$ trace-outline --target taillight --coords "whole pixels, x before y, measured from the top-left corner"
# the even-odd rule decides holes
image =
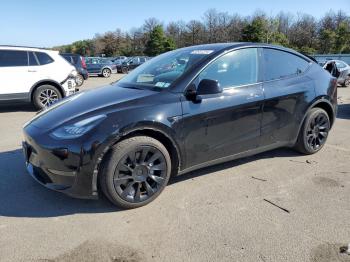
[[[87,68],[86,63],[84,57],[81,57],[82,66],[85,70]]]

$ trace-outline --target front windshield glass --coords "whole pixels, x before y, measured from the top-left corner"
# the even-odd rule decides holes
[[[165,53],[154,58],[153,58],[137,68],[129,74],[121,79],[119,82],[123,86],[130,86],[144,88],[157,88],[164,89],[169,88],[171,84],[181,76],[194,65],[205,58],[215,50],[209,50],[190,48],[186,48]]]

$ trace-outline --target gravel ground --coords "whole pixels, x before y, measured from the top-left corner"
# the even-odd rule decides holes
[[[350,88],[339,88],[339,114],[326,146],[321,152],[311,156],[300,155],[289,149],[280,149],[193,172],[174,179],[157,200],[142,208],[125,211],[117,210],[104,198],[97,201],[72,199],[59,193],[48,190],[37,184],[27,175],[20,146],[22,138],[21,128],[36,112],[29,106],[0,107],[0,178],[0,261],[260,261],[264,262],[271,261],[350,261],[350,256],[340,252],[340,248],[350,243]],[[121,75],[114,75],[108,79],[92,77],[83,85],[82,90],[106,84],[118,79]]]

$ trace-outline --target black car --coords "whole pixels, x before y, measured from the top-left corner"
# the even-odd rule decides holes
[[[126,74],[128,73],[139,66],[144,63],[151,58],[143,56],[136,56],[128,59],[120,64],[117,64],[117,69],[118,73],[122,73]]]
[[[82,86],[84,82],[84,80],[87,80],[89,76],[88,73],[87,68],[84,57],[83,57],[78,54],[66,53],[62,53],[61,56],[62,56],[75,67],[78,73],[77,77],[76,78],[76,82],[77,86]]]
[[[85,60],[87,65],[87,69],[90,75],[93,75],[102,76],[106,78],[110,77],[112,73],[117,73],[117,66],[107,58],[93,57],[86,57]]]
[[[229,43],[194,46],[169,52],[152,59],[117,82],[105,87],[81,93],[57,103],[33,118],[24,128],[25,140],[23,144],[28,171],[34,178],[47,187],[80,198],[98,198],[99,188],[116,205],[123,208],[133,208],[142,206],[154,200],[168,183],[170,177],[204,167],[282,147],[292,147],[305,154],[317,153],[324,145],[329,132],[335,120],[337,105],[336,79],[328,72],[306,56],[289,49],[265,44]]]

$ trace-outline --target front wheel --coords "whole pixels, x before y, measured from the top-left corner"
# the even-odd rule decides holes
[[[111,76],[111,70],[107,68],[103,69],[102,73],[103,77],[107,78]]]
[[[295,146],[295,149],[302,153],[307,154],[313,154],[319,151],[323,147],[326,142],[331,125],[329,117],[326,111],[320,108],[313,108],[308,113],[304,122],[302,126]]]
[[[121,208],[129,209],[143,206],[153,201],[163,191],[169,180],[171,172],[171,161],[169,153],[162,143],[153,138],[145,136],[137,136],[122,141],[114,146],[103,162],[100,183],[102,191],[112,203]]]

